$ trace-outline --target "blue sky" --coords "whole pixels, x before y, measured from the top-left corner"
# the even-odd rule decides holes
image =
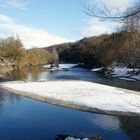
[[[110,22],[100,22],[98,19],[89,17],[82,12],[83,8],[81,3],[85,4],[89,4],[92,6],[99,4],[99,0],[0,0],[0,38],[7,37],[12,35],[17,36],[21,39],[23,43],[26,48],[30,48],[33,46],[42,47],[64,42],[73,41],[80,39],[86,36],[91,36],[98,35],[104,33],[109,33],[111,32],[120,25],[118,23]],[[120,2],[117,0],[102,0],[109,8],[116,7],[122,8],[123,10],[134,3],[135,0],[124,0]]]
[[[82,27],[84,27],[84,24],[82,20],[86,17],[84,13],[82,13],[82,7],[79,0],[34,0],[28,0],[23,2],[26,3],[27,3],[28,6],[24,8],[19,9],[11,7],[7,8],[1,8],[0,12],[3,14],[7,15],[26,25],[28,25],[37,28],[47,29],[47,31],[60,35],[67,38],[75,39],[78,37],[73,33],[77,28]],[[68,35],[71,34],[71,36]]]

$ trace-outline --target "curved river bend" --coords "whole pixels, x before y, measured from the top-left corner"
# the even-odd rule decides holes
[[[140,140],[140,118],[136,117],[127,117],[98,114],[94,113],[84,112],[80,111],[52,105],[34,100],[16,95],[8,92],[4,90],[0,90],[0,139],[5,140],[31,140],[29,139],[38,140],[55,140],[56,136],[61,134],[73,136],[84,137],[88,137],[94,135],[101,135],[103,140]],[[8,75],[10,78],[14,78],[19,79],[19,78],[26,79],[34,81],[46,79],[47,80],[70,80],[68,79],[75,80],[85,80],[125,88],[140,91],[140,82],[128,82],[123,80],[119,80],[105,77],[104,75],[95,73],[85,69],[77,68],[72,68],[68,71],[61,71],[49,72],[41,66],[36,66],[30,67],[25,68],[20,71],[13,72]]]

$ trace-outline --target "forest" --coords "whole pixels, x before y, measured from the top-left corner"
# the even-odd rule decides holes
[[[113,67],[115,63],[115,65],[122,65],[125,67],[133,68],[133,71],[135,68],[140,69],[140,20],[139,16],[140,14],[140,10],[138,4],[137,4],[132,7],[128,8],[125,12],[123,16],[117,13],[113,17],[108,9],[104,8],[104,13],[107,13],[104,15],[98,15],[98,13],[95,13],[94,9],[86,8],[87,12],[86,13],[94,18],[97,18],[101,20],[113,20],[117,22],[120,22],[121,26],[114,32],[110,34],[103,34],[99,36],[87,37],[73,43],[68,43],[52,46],[48,48],[45,49],[49,51],[51,48],[56,47],[58,52],[59,52],[60,60],[67,63],[67,62],[76,63],[82,63],[87,67],[91,68],[102,67]]]
[[[129,32],[123,31],[119,32],[118,32],[110,34],[111,35],[105,34],[100,36],[94,37],[85,38],[78,41],[74,43],[68,43],[52,46],[49,48],[45,48],[49,51],[51,48],[56,47],[56,48],[59,53],[60,59],[62,62],[69,63],[67,62],[74,63],[84,63],[85,66],[90,68],[99,67],[103,66],[104,67],[112,66],[115,62],[119,64],[122,64],[127,67],[134,68],[140,68],[140,35],[138,32],[137,34]]]

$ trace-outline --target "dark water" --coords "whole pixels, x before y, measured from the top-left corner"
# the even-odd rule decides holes
[[[125,117],[106,115],[93,113],[83,112],[76,110],[61,107],[52,105],[34,100],[19,96],[15,95],[16,94],[9,93],[3,90],[0,90],[0,140],[55,140],[55,137],[60,134],[64,134],[72,136],[87,137],[94,135],[101,135],[103,140],[140,140],[140,118],[136,117]],[[31,68],[26,68],[21,71],[18,71],[8,75],[15,78],[22,78],[32,80],[34,81],[43,79],[56,80],[54,79],[63,80],[71,79],[82,80],[86,80],[91,81],[124,87],[132,89],[136,89],[139,90],[139,83],[125,82],[124,81],[118,82],[118,80],[113,79],[109,79],[103,76],[104,75],[99,75],[88,70],[78,69],[72,69],[69,71],[57,71],[52,73],[48,72],[44,68],[40,67],[29,67]]]

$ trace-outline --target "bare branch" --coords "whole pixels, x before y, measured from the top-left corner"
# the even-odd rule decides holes
[[[90,6],[89,5],[87,6],[83,4],[82,5],[84,9],[83,12],[89,16],[94,17],[96,17],[100,19],[101,20],[113,20],[117,21],[126,20],[128,18],[140,18],[140,7],[139,5],[134,8],[135,7],[129,8],[129,13],[128,11],[125,13],[121,13],[119,9],[115,9],[116,13],[115,11],[115,14],[111,14],[113,13],[111,8],[111,10],[110,10],[107,8],[105,4],[101,1],[100,2],[103,8],[102,12],[100,9],[93,8]]]

